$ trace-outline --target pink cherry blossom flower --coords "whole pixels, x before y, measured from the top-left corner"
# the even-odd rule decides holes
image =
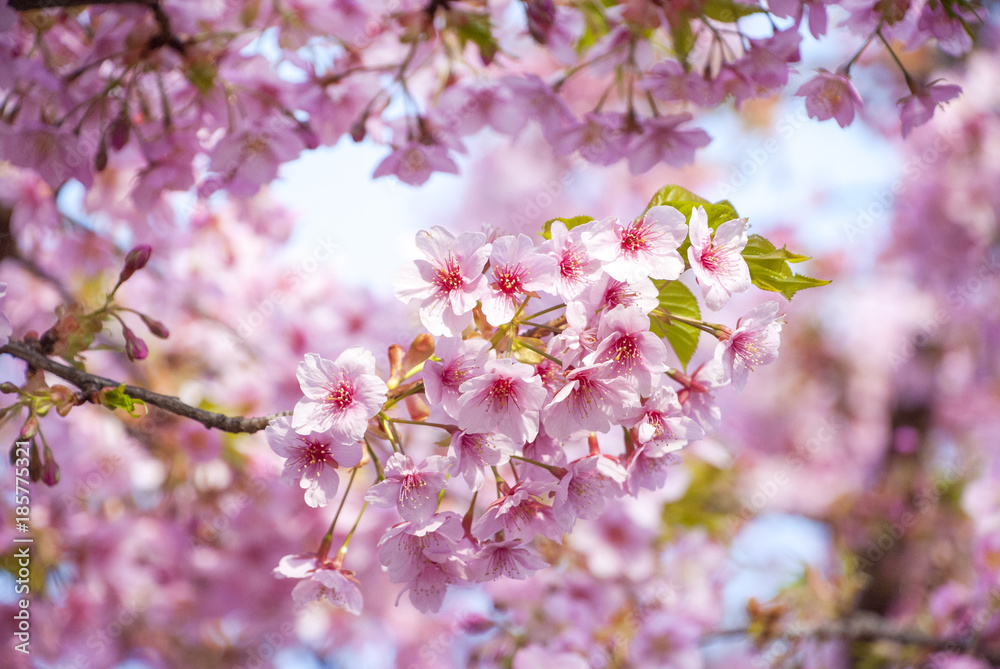
[[[564,99],[536,75],[531,74],[523,76],[505,76],[499,82],[511,92],[512,99],[511,103],[518,112],[539,122],[545,139],[552,144],[563,127],[575,119]]]
[[[897,103],[900,107],[900,113],[903,137],[907,137],[914,128],[927,122],[932,118],[936,108],[958,96],[962,91],[962,87],[954,84],[940,84],[933,82],[924,86],[917,86],[911,95],[900,99]]]
[[[555,281],[558,269],[555,259],[537,251],[531,239],[520,233],[517,237],[511,236],[498,237],[493,243],[490,258],[490,270],[493,280],[489,285],[489,292],[482,301],[482,310],[488,322],[495,327],[508,323],[514,316],[523,295],[533,291],[550,288]]]
[[[809,80],[798,89],[795,95],[806,97],[806,109],[809,116],[821,121],[834,118],[843,129],[853,121],[855,114],[863,105],[862,99],[847,76],[820,69],[815,77]]]
[[[253,124],[223,137],[212,150],[209,168],[218,175],[216,179],[230,192],[241,197],[249,197],[255,194],[261,186],[274,180],[277,176],[279,166],[298,157],[305,147],[290,121],[271,118]]]
[[[592,256],[605,263],[603,269],[616,280],[631,282],[646,278],[674,280],[684,271],[684,261],[676,250],[688,234],[685,216],[671,206],[657,206],[649,209],[643,216],[627,225],[621,225],[616,217],[611,217],[598,223],[591,232],[584,237]]]
[[[760,305],[742,317],[737,322],[737,327],[728,338],[719,342],[714,357],[722,366],[722,376],[723,382],[731,381],[737,392],[742,393],[750,372],[754,367],[771,363],[778,357],[779,336],[783,322],[778,314],[779,305],[775,300]]]
[[[565,366],[576,364],[578,360],[594,351],[599,343],[597,332],[599,319],[594,315],[595,310],[588,308],[582,301],[573,301],[568,303],[565,313],[567,326],[562,332],[551,339],[547,347],[549,353],[560,358]]]
[[[750,288],[751,282],[748,265],[741,254],[748,241],[746,218],[733,219],[720,225],[714,232],[709,228],[707,215],[703,207],[697,207],[692,211],[689,227],[690,246],[688,250],[689,263],[702,290],[706,304],[711,310],[719,310],[727,303],[733,293],[744,292]]]
[[[297,377],[305,397],[296,404],[292,418],[292,426],[301,434],[320,432],[329,432],[333,439],[340,443],[348,443],[360,440],[364,435],[369,420],[379,412],[386,400],[387,384],[375,374],[375,359],[372,353],[360,347],[352,347],[342,352],[333,363],[314,353],[306,353],[304,361],[298,365]]]
[[[535,572],[549,566],[543,558],[519,540],[515,539],[496,542],[489,542],[482,545],[474,562],[469,564],[470,577],[479,582],[491,581],[502,577],[523,580]]]
[[[459,430],[453,434],[450,446],[456,472],[462,475],[472,491],[479,490],[485,481],[484,467],[501,466],[507,463],[516,450],[512,441],[506,435],[495,433],[490,434],[472,433]]]
[[[647,276],[632,282],[619,281],[604,273],[587,294],[587,304],[594,313],[604,309],[610,310],[619,305],[638,308],[647,314],[659,306],[659,292],[654,283]]]
[[[598,328],[598,337],[601,342],[596,350],[583,360],[586,365],[610,361],[609,371],[612,376],[624,376],[631,380],[640,394],[648,395],[656,385],[655,380],[666,368],[666,348],[662,341],[649,331],[649,318],[637,308],[618,306],[603,315]]]
[[[401,583],[414,580],[425,567],[427,562],[444,562],[454,554],[457,545],[464,535],[461,517],[454,512],[447,511],[434,515],[422,523],[402,522],[388,529],[378,543],[379,560],[386,569],[392,582]]]
[[[557,542],[561,541],[563,530],[555,520],[552,508],[540,500],[556,490],[554,485],[537,481],[524,481],[507,490],[505,484],[500,484],[502,489],[506,489],[503,495],[490,504],[485,512],[476,520],[471,529],[472,536],[482,542],[502,530],[506,539],[522,539],[527,543],[540,534]]]
[[[388,508],[395,507],[402,518],[416,524],[422,524],[429,520],[437,511],[438,495],[445,486],[446,478],[444,472],[451,464],[450,459],[440,456],[430,456],[417,467],[411,457],[400,453],[394,453],[387,462],[384,469],[384,480],[370,487],[364,499],[377,507]]]
[[[585,224],[569,230],[562,221],[553,221],[551,225],[551,239],[542,246],[542,250],[556,260],[557,266],[555,289],[557,294],[566,301],[573,300],[589,286],[600,271],[600,263],[591,258],[581,236],[590,224]]]
[[[518,445],[534,439],[538,432],[540,410],[546,397],[546,392],[540,378],[536,376],[531,366],[509,358],[488,361],[484,366],[483,374],[462,384],[460,388],[458,427],[468,432],[479,433],[501,432]]]
[[[699,106],[709,106],[709,94],[707,81],[698,73],[687,71],[681,63],[675,60],[665,59],[655,64],[646,74],[641,81],[640,87],[653,94],[656,98],[670,102],[678,101],[689,102]]]
[[[292,591],[292,598],[299,607],[314,601],[327,600],[334,605],[356,615],[360,615],[363,607],[363,601],[358,582],[353,572],[337,567],[329,559],[318,565],[314,554],[301,554],[284,556],[274,570],[276,578],[291,578],[302,579]]]
[[[453,419],[457,419],[459,409],[460,385],[481,372],[484,364],[495,356],[489,341],[480,339],[463,340],[456,338],[445,338],[438,341],[435,352],[440,361],[427,360],[424,365],[423,375],[426,398],[431,405],[440,405]]]
[[[701,364],[689,378],[676,372],[673,377],[685,385],[678,393],[678,399],[682,406],[685,415],[691,418],[701,429],[706,434],[713,430],[718,428],[721,422],[721,410],[712,393],[714,389],[722,387],[729,382],[723,381],[724,375],[721,363],[714,359],[710,359]]]
[[[444,146],[437,144],[425,144],[414,141],[410,141],[396,149],[377,166],[373,174],[373,178],[391,175],[395,175],[403,182],[410,185],[418,186],[426,182],[434,172],[458,174],[458,166],[448,154],[448,149]]]
[[[279,417],[266,428],[265,435],[272,450],[286,460],[281,479],[291,482],[298,480],[305,493],[305,501],[311,507],[323,507],[335,496],[339,486],[338,467],[351,468],[359,464],[363,455],[360,442],[338,443],[327,433],[298,434],[293,428],[289,417]]]
[[[480,298],[484,297],[488,290],[483,270],[492,248],[482,233],[466,232],[456,237],[440,226],[434,226],[430,232],[422,231],[417,234],[416,245],[429,260],[418,259],[402,266],[393,283],[396,297],[405,302],[421,299],[420,318],[425,328],[434,336],[455,337],[471,322],[471,313]]]
[[[467,582],[469,578],[467,566],[464,561],[455,556],[450,556],[446,560],[425,562],[420,571],[415,577],[409,580],[397,598],[397,604],[402,594],[408,592],[410,601],[418,611],[426,613],[435,613],[439,611],[443,603],[448,587],[453,584]]]
[[[655,454],[651,452],[660,450],[654,445],[650,444],[648,447],[644,445],[632,452],[627,461],[627,467],[628,477],[625,483],[625,489],[632,496],[637,497],[641,489],[656,490],[664,485],[670,468],[682,462],[682,458],[675,453],[665,453]]]
[[[625,133],[626,121],[624,115],[619,113],[589,113],[585,114],[583,122],[576,123],[560,131],[554,139],[553,146],[557,155],[566,155],[578,150],[583,158],[592,163],[600,165],[611,165],[626,155],[633,137]]]
[[[604,433],[611,429],[613,422],[617,422],[630,408],[638,404],[639,397],[626,379],[619,377],[606,378],[605,374],[611,362],[579,367],[566,374],[566,383],[543,410],[542,415],[544,428],[547,434],[556,439],[566,439],[575,432],[584,430]]]
[[[693,163],[695,151],[708,145],[712,138],[702,129],[680,129],[680,125],[692,119],[691,113],[683,113],[646,119],[641,122],[642,132],[632,137],[628,148],[627,157],[630,173],[634,175],[642,174],[662,162],[677,167]]]
[[[512,135],[517,134],[524,126],[527,120],[524,114],[513,103],[513,95],[507,87],[496,85],[475,85],[466,84],[448,87],[442,95],[435,114],[439,124],[462,136],[473,134],[488,126],[503,134]]]
[[[570,531],[577,518],[591,519],[596,518],[604,512],[607,498],[622,495],[622,485],[627,477],[627,471],[614,459],[601,454],[594,454],[570,463],[566,474],[560,479],[553,502],[553,511],[565,531]]]
[[[690,441],[699,439],[704,435],[702,430],[691,418],[684,416],[676,391],[668,386],[659,386],[643,405],[631,411],[622,421],[625,426],[636,429],[639,444],[648,445],[647,454],[653,456],[660,455],[678,450]]]

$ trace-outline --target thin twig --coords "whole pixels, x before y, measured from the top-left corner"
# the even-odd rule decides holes
[[[230,416],[201,409],[186,404],[176,397],[164,395],[142,388],[126,384],[124,390],[128,396],[158,407],[173,414],[197,421],[208,427],[231,433],[254,433],[266,428],[269,423],[277,417],[291,415],[291,410],[269,415],[256,417]],[[122,383],[96,375],[59,363],[44,355],[27,343],[12,340],[0,349],[0,353],[6,353],[26,361],[33,368],[49,372],[77,386],[92,403],[96,398],[95,393],[104,388],[118,388]]]

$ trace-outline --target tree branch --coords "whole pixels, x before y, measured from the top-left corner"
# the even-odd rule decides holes
[[[281,416],[291,415],[291,410],[270,415],[257,417],[229,416],[222,414],[203,410],[186,404],[176,397],[159,394],[146,389],[126,384],[124,392],[132,398],[141,400],[171,413],[200,422],[208,428],[213,428],[232,433],[254,433],[263,429],[274,419]],[[6,353],[26,361],[33,368],[49,372],[77,386],[91,402],[95,402],[95,392],[105,388],[118,388],[121,382],[94,375],[57,362],[44,355],[27,343],[12,340],[0,349],[0,353]]]
[[[905,645],[922,647],[932,651],[956,653],[978,657],[987,660],[992,666],[1000,665],[1000,652],[988,650],[977,644],[973,636],[954,638],[937,637],[918,630],[900,628],[880,616],[859,614],[845,620],[829,621],[813,626],[789,627],[780,630],[773,638],[794,641],[813,639],[829,640],[834,639],[845,639],[857,641],[887,641]],[[748,628],[733,628],[706,634],[705,640],[739,636],[748,636],[752,631]]]

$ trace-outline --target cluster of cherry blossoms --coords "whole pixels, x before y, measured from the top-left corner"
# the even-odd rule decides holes
[[[766,240],[748,234],[748,223],[726,203],[711,204],[675,187],[668,187],[633,221],[576,219],[550,221],[539,244],[527,236],[466,232],[456,236],[439,226],[417,234],[417,246],[425,257],[404,265],[395,281],[396,295],[405,302],[418,301],[420,321],[430,334],[419,335],[407,352],[390,350],[391,373],[387,383],[376,375],[376,356],[355,346],[331,361],[309,352],[298,368],[303,395],[291,417],[277,418],[266,431],[273,450],[286,459],[284,477],[299,481],[309,506],[323,506],[337,494],[342,469],[354,480],[359,468],[370,463],[375,477],[364,498],[368,504],[397,511],[400,521],[385,533],[378,545],[379,560],[419,610],[438,610],[449,585],[506,578],[523,579],[547,565],[534,544],[536,537],[558,542],[581,519],[598,518],[613,499],[662,486],[676,451],[718,427],[721,415],[712,393],[729,383],[741,393],[752,369],[776,359],[782,320],[776,300],[761,304],[738,320],[735,329],[701,320],[695,296],[679,280],[689,270],[710,310],[722,309],[732,294],[747,291],[753,283],[781,292],[775,276],[793,277],[804,286],[826,283],[786,272],[786,259],[803,260],[783,249],[759,253]],[[294,590],[299,602],[324,597],[357,614],[361,591],[343,564],[353,530],[331,558],[333,525],[315,554],[288,556],[275,571],[279,576],[305,579]],[[718,341],[714,355],[688,374],[683,371],[694,351],[675,337],[680,329],[711,333]],[[448,433],[435,447],[441,453],[415,458],[400,425],[419,425]],[[495,500],[477,499],[490,477],[496,482]],[[393,416],[400,401],[407,407],[406,418]]]

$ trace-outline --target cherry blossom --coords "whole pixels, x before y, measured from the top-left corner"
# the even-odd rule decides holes
[[[707,215],[703,207],[697,207],[692,212],[689,225],[689,236],[691,244],[688,250],[689,263],[702,290],[706,305],[713,310],[719,310],[726,304],[733,293],[744,292],[750,288],[751,280],[748,266],[741,254],[748,241],[746,218],[732,220],[722,223],[714,232],[709,228]]]
[[[558,266],[556,277],[556,293],[565,300],[573,300],[591,284],[594,278],[599,272],[599,263],[590,257],[582,237],[586,226],[578,226],[568,231],[566,224],[558,220],[552,222],[550,229],[551,239],[542,246],[542,250],[555,259]]]
[[[471,433],[460,430],[453,434],[450,445],[450,451],[454,459],[454,467],[457,473],[463,476],[471,490],[479,490],[485,481],[484,468],[501,466],[507,463],[516,450],[510,438],[502,434]]]
[[[599,454],[594,454],[571,463],[560,480],[553,501],[553,511],[568,532],[577,518],[592,519],[602,515],[608,498],[622,495],[622,486],[628,475],[625,469],[613,458]]]
[[[915,86],[911,95],[901,98],[897,103],[900,107],[900,114],[902,125],[902,134],[906,138],[913,129],[929,121],[933,116],[936,109],[961,94],[962,87],[954,84],[940,84],[935,81],[925,86]]]
[[[754,367],[771,363],[777,358],[780,332],[783,322],[778,314],[779,306],[776,300],[759,305],[737,321],[737,328],[717,345],[714,359],[721,364],[723,382],[731,381],[738,393],[743,391],[750,372]]]
[[[520,296],[551,286],[555,279],[558,268],[554,259],[537,251],[531,239],[524,234],[516,236],[503,236],[493,242],[490,257],[490,273],[492,280],[489,285],[489,291],[482,301],[482,308],[488,322],[495,327],[502,325],[510,321],[516,313]]]
[[[387,570],[391,580],[395,583],[415,581],[428,562],[445,563],[454,553],[458,543],[464,535],[461,519],[456,513],[446,511],[433,515],[420,524],[406,521],[388,529],[378,543],[379,560]]]
[[[328,432],[334,440],[340,443],[350,443],[360,440],[364,435],[369,420],[379,412],[386,399],[387,384],[375,375],[375,359],[372,353],[359,347],[353,347],[343,351],[333,363],[314,353],[308,353],[298,367],[297,377],[305,397],[296,404],[292,419],[292,426],[301,434]]]
[[[471,321],[471,313],[480,298],[485,297],[489,288],[483,270],[492,248],[482,233],[465,232],[456,237],[442,227],[434,226],[430,232],[422,231],[416,237],[416,245],[429,260],[417,260],[402,266],[393,283],[396,297],[403,301],[421,300],[420,317],[424,326],[432,335],[449,337],[457,336]]]
[[[488,361],[484,366],[483,374],[462,384],[460,388],[458,427],[464,431],[478,433],[501,432],[519,445],[531,440],[537,435],[539,427],[539,414],[546,395],[544,387],[531,366],[508,358]]]
[[[561,540],[564,529],[556,520],[552,507],[540,501],[556,491],[553,484],[534,481],[523,481],[506,490],[500,497],[489,505],[484,513],[476,520],[471,529],[472,536],[481,541],[486,540],[502,530],[506,539],[523,539],[526,543],[540,535],[556,541]]]
[[[305,492],[305,502],[312,507],[324,506],[336,495],[339,485],[338,468],[350,468],[358,465],[362,457],[362,447],[357,441],[345,444],[336,442],[329,433],[300,434],[293,429],[291,419],[282,417],[269,424],[266,430],[268,442],[274,452],[286,459],[281,478],[290,482],[297,480]]]
[[[459,410],[460,385],[482,372],[484,364],[495,357],[495,353],[491,348],[488,341],[480,339],[470,339],[446,338],[439,341],[435,351],[439,361],[431,360],[425,361],[423,373],[425,391],[428,401],[433,405],[441,404],[443,408],[452,418],[457,419]]]
[[[662,341],[650,332],[647,316],[638,308],[619,305],[602,316],[598,330],[599,344],[595,351],[584,358],[584,364],[610,362],[608,369],[611,375],[628,377],[640,394],[647,395],[652,391],[659,374],[666,369],[666,349]]]
[[[394,453],[387,462],[384,469],[384,480],[372,486],[365,495],[366,501],[384,508],[396,508],[402,518],[418,525],[426,522],[435,514],[438,504],[438,495],[445,485],[446,479],[445,470],[452,464],[448,458],[440,456],[431,456],[417,466],[409,456],[399,453]]]
[[[470,573],[476,581],[494,580],[500,577],[523,580],[538,570],[549,566],[542,557],[522,543],[520,539],[487,542],[481,546],[476,558],[469,566]]]
[[[660,386],[654,390],[641,407],[632,410],[622,423],[636,429],[639,444],[646,446],[646,455],[653,457],[678,450],[690,442],[705,436],[701,427],[690,418],[683,415],[682,408],[675,390],[667,386]]]
[[[292,595],[297,605],[303,606],[311,602],[325,600],[355,615],[360,615],[363,607],[363,600],[358,581],[353,572],[341,568],[328,561],[318,563],[315,555],[308,554],[288,555],[282,558],[274,573],[277,578],[287,578],[302,579],[293,589]]]
[[[817,75],[804,84],[797,90],[796,95],[806,97],[806,109],[809,116],[821,121],[834,118],[843,129],[853,121],[855,114],[863,105],[863,101],[849,78],[843,74],[829,72],[821,69]]]
[[[604,378],[611,364],[609,360],[599,364],[579,367],[566,373],[565,384],[545,407],[542,413],[545,432],[556,439],[564,439],[581,430],[607,432],[614,422],[619,421],[627,410],[638,403],[638,395],[625,378]]]
[[[630,282],[648,278],[670,280],[678,278],[684,269],[684,262],[677,251],[687,234],[686,218],[673,207],[656,206],[651,208],[642,216],[626,225],[621,225],[616,217],[601,220],[584,238],[592,256],[604,262],[603,270],[616,280]]]

